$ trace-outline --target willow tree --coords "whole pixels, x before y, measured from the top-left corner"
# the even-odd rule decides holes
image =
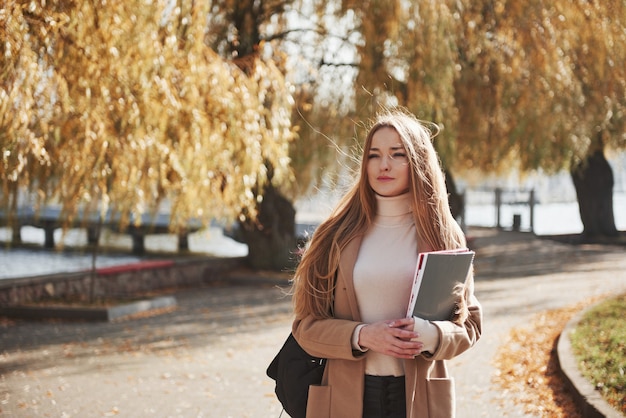
[[[577,1],[516,3],[511,1],[470,3],[459,12],[462,45],[459,63],[461,70],[455,89],[460,112],[458,140],[461,160],[483,169],[496,170],[516,165],[522,172],[541,168],[549,172],[570,168],[573,173],[585,235],[616,235],[612,203],[612,173],[603,153],[605,147],[618,150],[626,145],[625,123],[626,89],[626,51],[624,47],[626,39],[626,6],[622,1],[598,2]]]
[[[337,21],[331,12],[333,1],[281,0],[262,2],[249,0],[221,1],[212,2],[210,43],[225,59],[232,60],[245,72],[250,64],[263,57],[271,58],[290,83],[294,107],[290,116],[297,135],[296,140],[292,141],[289,153],[293,176],[292,183],[278,185],[268,183],[258,189],[263,196],[258,205],[259,216],[255,219],[243,218],[240,223],[243,241],[248,244],[250,259],[255,266],[274,268],[283,267],[295,261],[295,211],[293,202],[310,191],[331,173],[339,169],[342,163],[337,157],[337,148],[342,148],[347,143],[341,139],[351,135],[352,121],[340,117],[340,108],[347,106],[341,88],[332,69],[340,67],[352,67],[355,63],[348,60],[340,61],[338,43],[346,43],[349,29],[332,27]],[[325,126],[333,126],[333,135],[325,134]],[[272,173],[273,165],[267,164],[268,172]],[[275,100],[272,95],[267,102]]]
[[[166,1],[116,0],[79,2],[55,0],[46,2],[10,1],[0,9],[1,64],[0,91],[0,137],[3,153],[0,169],[3,202],[9,202],[19,188],[36,193],[42,205],[51,201],[61,203],[68,220],[97,209],[99,216],[116,216],[122,228],[143,222],[165,202],[169,204],[171,230],[184,229],[192,218],[207,223],[214,219],[234,220],[244,211],[252,218],[256,215],[259,185],[289,181],[288,152],[293,135],[290,118],[292,105],[290,93],[282,75],[272,61],[259,58],[245,70],[219,57],[206,43],[208,4],[191,1]]]
[[[599,2],[579,1],[442,1],[427,0],[412,2],[369,0],[362,2],[342,0],[341,13],[352,13],[359,38],[355,46],[358,75],[355,79],[354,91],[359,92],[354,104],[355,115],[373,113],[378,105],[404,105],[420,117],[438,123],[444,129],[435,142],[445,166],[457,173],[470,169],[489,172],[517,169],[523,172],[541,168],[548,172],[571,168],[576,187],[586,235],[615,233],[612,209],[612,175],[601,150],[622,148],[626,145],[625,122],[625,5],[622,1]]]
[[[584,234],[588,236],[617,236],[614,219],[612,194],[614,182],[612,170],[605,157],[605,151],[613,149],[626,148],[626,3],[614,0],[601,2],[576,2],[571,13],[564,10],[567,29],[560,17],[555,21],[567,35],[566,54],[571,55],[571,70],[581,92],[582,100],[579,109],[580,122],[570,134],[573,144],[583,142],[581,152],[574,155],[574,161],[570,168],[578,199],[581,217],[584,227]]]
[[[278,78],[283,79],[285,71],[285,58],[276,47],[272,39],[280,39],[284,26],[284,14],[293,1],[285,0],[262,2],[250,0],[222,0],[213,2],[209,17],[211,30],[206,37],[215,50],[220,52],[223,58],[230,61],[249,77],[253,77],[256,65],[264,60],[272,61]],[[238,222],[239,230],[238,239],[248,244],[248,260],[253,267],[264,269],[280,269],[293,264],[296,245],[295,210],[291,201],[283,192],[289,185],[273,181],[277,167],[276,162],[263,157],[259,168],[265,172],[268,181],[255,182],[250,186],[256,200],[255,217],[248,208],[243,208]],[[292,95],[281,88],[269,88],[259,99],[258,122],[272,132],[277,143],[283,143],[292,137],[292,132],[286,132],[276,129],[275,120],[276,104],[285,101],[294,104]],[[291,109],[283,107],[281,117],[291,119]],[[259,144],[258,153],[262,158],[265,153],[264,146]],[[259,84],[272,83],[267,78],[258,78]]]

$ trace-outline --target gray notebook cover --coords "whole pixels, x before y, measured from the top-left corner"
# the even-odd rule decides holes
[[[419,285],[412,316],[416,316],[428,320],[450,320],[455,308],[456,298],[453,292],[455,287],[459,283],[465,283],[473,261],[474,255],[473,251],[452,253],[439,252],[425,253],[421,262],[421,268],[423,272],[421,278],[421,283],[413,283]],[[420,266],[419,260],[416,270],[416,281],[419,281]]]

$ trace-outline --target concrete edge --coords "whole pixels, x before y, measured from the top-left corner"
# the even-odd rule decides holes
[[[143,300],[123,305],[112,307],[108,309],[108,320],[110,321],[139,313],[158,309],[162,309],[176,306],[178,304],[174,296],[163,296],[147,300]]]
[[[86,321],[112,321],[136,314],[153,310],[174,307],[178,304],[174,296],[164,296],[129,303],[111,307],[92,307],[70,306],[22,306],[0,307],[0,316],[5,316],[10,318],[34,320],[43,320],[52,319]]]
[[[575,357],[572,351],[570,336],[575,330],[585,313],[598,304],[595,304],[579,312],[567,323],[559,338],[557,345],[557,360],[560,371],[565,383],[571,394],[583,417],[588,418],[625,418],[622,414],[610,406],[588,380],[582,376]]]

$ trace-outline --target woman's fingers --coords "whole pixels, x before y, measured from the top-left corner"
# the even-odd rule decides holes
[[[418,334],[411,330],[400,328],[409,324],[408,322],[400,321],[383,321],[367,325],[362,328],[359,338],[359,346],[370,349],[374,351],[400,358],[412,358],[421,352],[422,346],[421,342],[411,340],[417,338]],[[410,320],[412,325],[412,318]]]

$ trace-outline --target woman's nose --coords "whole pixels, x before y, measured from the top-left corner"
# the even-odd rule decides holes
[[[386,155],[384,155],[381,160],[381,169],[385,171],[389,170],[391,162],[390,159],[390,157]]]

